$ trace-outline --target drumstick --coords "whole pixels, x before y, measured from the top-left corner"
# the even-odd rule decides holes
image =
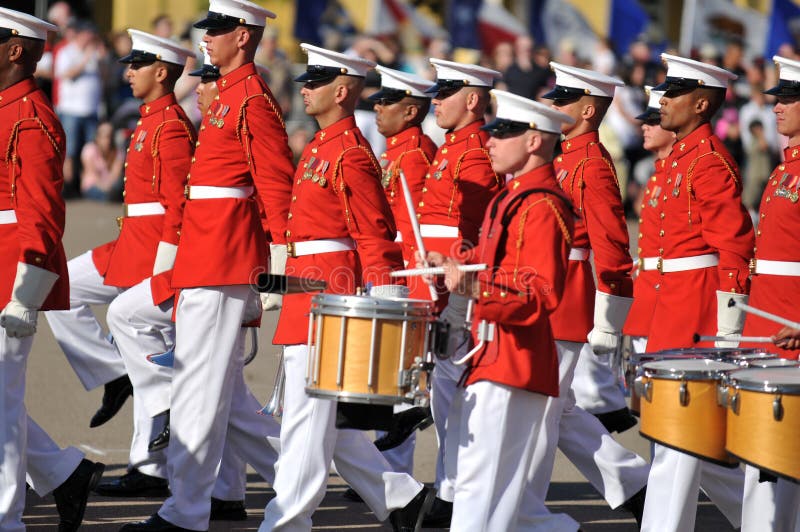
[[[744,336],[740,335],[720,336],[703,336],[696,333],[693,337],[694,343],[705,342],[714,342],[719,341],[755,343],[772,343],[773,341],[771,337],[759,336]]]
[[[427,267],[423,268],[418,268],[394,271],[390,273],[390,277],[395,277],[433,275],[440,275],[445,273],[444,267]],[[458,265],[457,270],[464,272],[476,272],[486,270],[488,266],[485,264],[467,264],[463,265]]]
[[[409,217],[414,235],[417,247],[423,266],[427,266],[426,253],[419,225],[414,207],[410,189],[402,169],[400,169],[399,176]],[[428,284],[430,292],[431,300],[435,302],[438,301],[438,294],[433,282],[429,280]],[[392,277],[398,277],[393,274]]]
[[[751,306],[745,303],[736,301],[735,299],[731,298],[728,303],[728,307],[736,307],[740,308],[745,312],[753,314],[774,322],[796,329],[800,329],[800,322],[795,322],[777,315]]]

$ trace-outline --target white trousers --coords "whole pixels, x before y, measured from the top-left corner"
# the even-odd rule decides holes
[[[274,486],[276,496],[266,505],[264,520],[259,528],[259,532],[278,531],[311,531],[312,515],[324,497],[331,461],[340,475],[363,499],[380,521],[385,520],[391,511],[404,507],[421,491],[422,485],[407,474],[394,472],[389,464],[362,431],[335,428],[336,401],[309,397],[304,391],[308,358],[307,345],[292,345],[284,348],[284,365],[286,382],[284,400],[284,410],[281,428],[281,455],[277,465]]]
[[[185,289],[181,291],[177,310],[175,358],[171,390],[171,439],[167,448],[168,478],[172,494],[158,511],[161,517],[178,526],[196,530],[205,530],[209,527],[210,500],[225,446],[229,446],[237,456],[249,463],[270,483],[273,478],[277,453],[267,439],[278,435],[278,424],[268,416],[259,416],[260,405],[244,384],[243,369],[244,338],[241,322],[248,299],[258,296],[246,285],[234,285]]]
[[[467,336],[463,335],[469,299],[451,293],[448,300],[448,304],[441,314],[441,319],[450,323],[450,335],[448,343],[448,351],[451,355],[450,359],[436,360],[431,380],[431,409],[434,421],[438,444],[436,467],[436,475],[434,485],[438,490],[438,496],[445,500],[452,501],[454,486],[454,477],[448,477],[446,464],[447,460],[446,453],[448,448],[447,439],[447,428],[451,414],[451,404],[456,393],[457,384],[466,367],[453,364],[453,358],[457,359],[468,352]],[[457,420],[451,424],[455,427],[461,422]],[[452,456],[453,465],[457,457]],[[457,411],[451,415],[458,415]]]
[[[616,411],[628,407],[616,376],[612,370],[609,354],[595,355],[588,343],[582,343],[574,373],[574,378],[571,385],[577,406],[592,414],[598,414]]]
[[[665,531],[693,530],[696,516],[698,489],[702,490],[720,510],[735,529],[741,526],[741,502],[744,491],[744,476],[740,468],[727,468],[696,459],[685,454],[669,449],[657,444],[652,444],[653,454],[643,517],[642,530]],[[633,352],[646,353],[647,337],[632,337]]]
[[[45,496],[63,483],[76,469],[84,457],[84,454],[74,447],[60,448],[36,422],[28,416],[27,421],[27,481],[37,494],[41,497]]]
[[[578,360],[586,358],[585,345],[573,342],[555,341],[559,359],[560,397],[562,410],[560,420],[558,438],[558,447],[575,466],[604,497],[611,508],[616,508],[633,496],[647,484],[649,465],[644,459],[619,444],[608,432],[599,420],[576,404],[575,390],[573,376]],[[588,356],[595,356],[589,352]],[[546,494],[547,485],[544,488]]]
[[[742,532],[759,532],[768,530],[772,532],[792,532],[800,529],[797,525],[800,514],[800,485],[781,479],[776,482],[758,482],[759,476],[759,470],[750,466],[745,466],[744,498],[742,512]]]
[[[449,442],[458,439],[454,503],[451,530],[483,532],[519,530],[518,519],[520,510],[523,505],[526,516],[526,530],[555,531],[576,531],[579,524],[565,514],[551,514],[545,505],[544,498],[533,497],[533,492],[526,489],[531,481],[541,477],[549,479],[552,473],[558,430],[558,400],[547,396],[482,380],[458,391],[454,403],[460,402],[461,422],[459,427],[450,426]]]
[[[90,305],[102,305],[111,303],[124,289],[105,285],[92,260],[91,250],[68,261],[70,288],[70,310],[60,311],[49,311],[44,313],[55,337],[70,364],[87,391],[125,375],[125,368],[115,346],[109,342]]]

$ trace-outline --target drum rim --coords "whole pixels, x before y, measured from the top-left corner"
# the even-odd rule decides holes
[[[668,359],[648,362],[642,365],[643,373],[645,377],[650,378],[673,380],[695,380],[699,381],[716,380],[727,373],[741,368],[736,364],[724,362],[715,359],[701,358],[685,360],[704,360],[721,364],[727,364],[733,367],[725,368],[710,369],[692,368],[691,369],[647,367],[651,365],[671,361]]]
[[[702,358],[708,358],[712,359],[721,354],[728,353],[743,352],[748,353],[767,353],[766,349],[760,348],[720,347],[692,347],[690,348],[676,348],[668,349],[652,352],[652,354],[663,354],[667,355],[672,354],[679,354],[683,353],[688,354],[707,354],[711,356],[702,356]]]
[[[414,400],[409,400],[405,394],[401,395],[369,394],[351,392],[327,390],[305,386],[306,394],[310,396],[328,400],[334,399],[341,402],[365,404],[393,405],[406,403],[411,404],[416,404]],[[424,394],[419,394],[419,397],[428,397]]]
[[[742,380],[746,373],[752,373],[758,371],[762,372],[771,370],[781,372],[797,368],[800,375],[800,367],[796,366],[777,366],[779,367],[755,368],[745,368],[732,372],[728,376],[728,382],[730,386],[737,390],[749,391],[762,393],[775,394],[788,394],[795,395],[800,394],[800,382],[794,383],[776,383],[762,379],[758,381],[752,380]]]
[[[355,317],[379,317],[389,319],[395,318],[400,319],[411,316],[420,317],[432,317],[433,303],[425,300],[390,298],[377,298],[366,296],[331,294],[316,294],[311,301],[311,312],[316,314]],[[368,315],[359,316],[360,311]]]

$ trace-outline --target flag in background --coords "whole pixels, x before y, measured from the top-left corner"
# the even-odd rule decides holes
[[[789,43],[796,48],[799,42],[797,37],[800,33],[800,4],[792,0],[773,0],[772,9],[768,24],[767,41],[764,55],[769,58],[777,54],[778,50],[782,44]]]
[[[319,31],[321,18],[323,13],[327,7],[327,0],[296,0],[296,5],[294,29],[294,37],[300,41],[316,45],[322,45],[322,39]]]

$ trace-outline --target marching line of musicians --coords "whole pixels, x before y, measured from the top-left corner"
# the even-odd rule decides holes
[[[630,510],[643,531],[693,531],[700,487],[737,529],[797,531],[800,488],[787,480],[768,481],[753,467],[730,469],[656,443],[652,465],[608,436],[635,426],[609,360],[626,333],[637,352],[693,347],[693,335],[775,335],[779,327],[727,304],[731,298],[798,320],[797,196],[800,154],[800,63],[779,57],[780,81],[766,93],[776,96],[777,128],[790,142],[763,195],[757,233],[742,203],[739,169],[709,125],[734,75],[718,67],[663,53],[667,79],[653,90],[641,119],[645,147],[658,157],[641,204],[636,282],[615,168],[597,133],[620,79],[552,62],[557,79],[547,105],[491,88],[501,73],[480,66],[430,59],[438,74],[435,83],[364,60],[305,44],[307,71],[298,77],[306,113],[320,126],[294,168],[281,112],[252,59],[271,11],[245,0],[210,0],[209,14],[194,26],[206,30],[197,100],[204,119],[196,132],[172,92],[192,50],[134,29],[126,76],[142,104],[125,163],[125,202],[119,238],[67,261],[61,243],[66,213],[61,195],[65,135],[49,103],[32,79],[50,23],[0,7],[0,237],[2,274],[0,328],[0,449],[0,531],[22,531],[26,481],[40,495],[54,493],[62,532],[80,527],[90,490],[106,496],[166,497],[159,511],[144,522],[125,524],[124,531],[208,530],[210,520],[244,520],[245,470],[248,463],[276,490],[258,530],[307,531],[325,492],[330,463],[378,518],[405,532],[445,525],[457,531],[578,530],[579,524],[566,514],[551,513],[544,503],[558,447],[613,507]],[[427,420],[411,416],[398,447],[382,454],[362,431],[336,428],[337,403],[305,394],[310,294],[257,294],[251,287],[255,271],[314,277],[344,295],[395,283],[389,273],[422,261],[445,269],[440,278],[407,278],[412,299],[432,299],[428,282],[438,290],[436,312],[450,327],[446,358],[437,360],[431,380],[431,410],[439,445],[433,489],[411,477],[415,428]],[[73,447],[61,448],[25,413],[25,370],[40,309],[85,389],[104,386],[103,403],[90,425],[106,423],[133,394],[134,427],[127,474],[102,482],[103,467]],[[243,380],[246,329],[258,325],[263,309],[281,309],[273,343],[283,346],[285,381],[282,423],[265,414]],[[387,140],[386,152],[376,157],[355,123],[354,112],[369,68],[380,71],[383,86],[374,96],[377,126]],[[798,332],[786,329],[774,349],[784,358],[798,359]],[[431,106],[446,139],[438,149],[420,127]],[[107,337],[90,308],[109,303]],[[169,367],[152,363],[149,355],[175,351]],[[462,263],[485,263],[488,269],[469,273],[456,268]],[[427,253],[421,258],[414,240],[414,217]],[[414,201],[405,202],[399,176],[404,173]],[[473,343],[466,317],[470,304],[477,331]],[[483,120],[493,98],[496,118]]]

